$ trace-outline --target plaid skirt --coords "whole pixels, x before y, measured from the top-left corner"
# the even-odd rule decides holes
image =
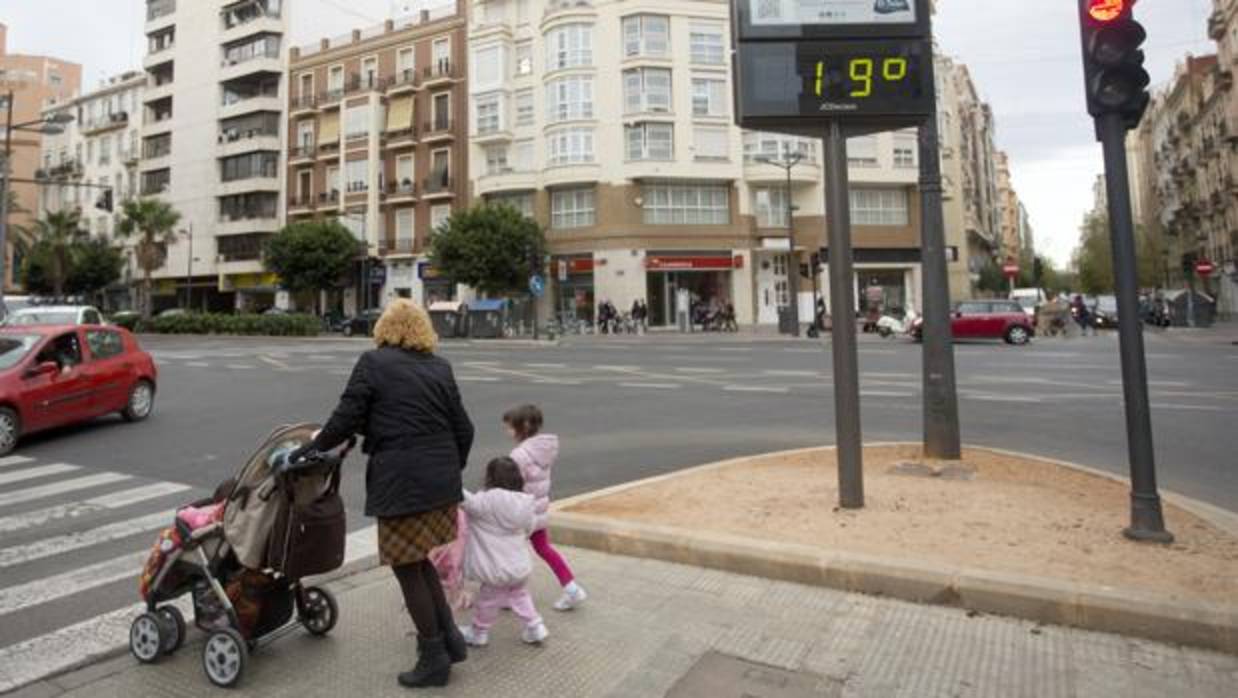
[[[451,542],[457,537],[457,505],[451,505],[440,509],[399,517],[379,518],[377,527],[379,558],[381,565],[396,566],[419,562],[426,559],[432,549]]]

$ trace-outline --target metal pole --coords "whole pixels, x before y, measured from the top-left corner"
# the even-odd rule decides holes
[[[789,262],[788,266],[790,299],[791,337],[800,337],[799,298],[798,300],[800,273],[799,258],[796,249],[794,237],[792,191],[791,171],[797,161],[789,159],[785,164],[786,176],[786,208],[789,250]]]
[[[1145,353],[1141,325],[1135,320],[1138,316],[1138,284],[1133,222],[1131,208],[1125,146],[1126,129],[1121,115],[1111,114],[1098,119],[1098,129],[1103,145],[1119,323],[1118,327],[1131,481],[1131,525],[1123,530],[1126,537],[1134,540],[1167,543],[1174,541],[1172,534],[1165,529],[1160,499],[1157,490]]]
[[[835,415],[840,505],[843,509],[862,508],[864,504],[861,429],[854,288],[853,283],[854,275],[851,242],[848,169],[846,137],[838,121],[830,121],[824,141],[824,151],[826,167],[826,206],[829,232],[830,274]]]
[[[943,189],[940,167],[938,123],[935,116],[929,116],[919,129],[919,153],[921,204],[922,294],[922,361],[924,453],[928,459],[956,460],[961,458],[961,442],[955,364],[950,315],[950,299],[942,203]]]
[[[9,203],[11,168],[11,148],[14,92],[9,91],[6,96],[6,120],[3,167],[0,173],[3,177],[0,187],[0,318],[7,317],[7,308],[4,302],[3,297],[8,288],[7,267],[7,234],[9,211]]]
[[[193,307],[193,250],[193,227],[191,221],[188,232],[188,270],[187,289],[188,299],[187,310],[192,311]]]

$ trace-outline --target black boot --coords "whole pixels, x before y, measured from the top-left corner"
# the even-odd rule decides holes
[[[452,664],[464,662],[468,656],[468,646],[459,628],[455,625],[454,620],[448,620],[440,627],[446,652]],[[449,613],[446,618],[451,619],[452,617]]]
[[[407,688],[441,687],[446,685],[450,676],[451,660],[446,651],[442,634],[434,637],[418,637],[418,662],[411,671],[399,674],[398,679],[399,684]]]

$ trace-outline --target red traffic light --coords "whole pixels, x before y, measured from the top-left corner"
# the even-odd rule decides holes
[[[1133,0],[1088,0],[1088,13],[1091,18],[1100,22],[1109,22],[1120,18],[1127,9],[1133,4]]]

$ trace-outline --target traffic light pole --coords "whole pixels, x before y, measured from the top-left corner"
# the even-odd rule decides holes
[[[0,318],[7,317],[7,308],[2,297],[8,291],[7,274],[8,257],[7,252],[7,239],[11,172],[13,105],[14,97],[13,92],[9,91],[5,99],[6,107],[6,122],[3,156],[3,169],[0,173],[3,177],[3,181],[0,185]]]
[[[829,253],[832,326],[832,355],[834,374],[834,396],[840,507],[848,509],[862,508],[864,503],[860,405],[852,248],[846,135],[841,124],[836,120],[829,122],[824,142],[826,173],[826,208],[829,232]]]
[[[1161,502],[1157,489],[1145,355],[1141,324],[1138,320],[1138,284],[1134,234],[1125,148],[1126,126],[1122,114],[1108,114],[1097,119],[1097,130],[1103,145],[1106,183],[1119,322],[1118,328],[1131,480],[1131,523],[1123,533],[1132,540],[1171,543],[1174,537],[1164,526]]]

